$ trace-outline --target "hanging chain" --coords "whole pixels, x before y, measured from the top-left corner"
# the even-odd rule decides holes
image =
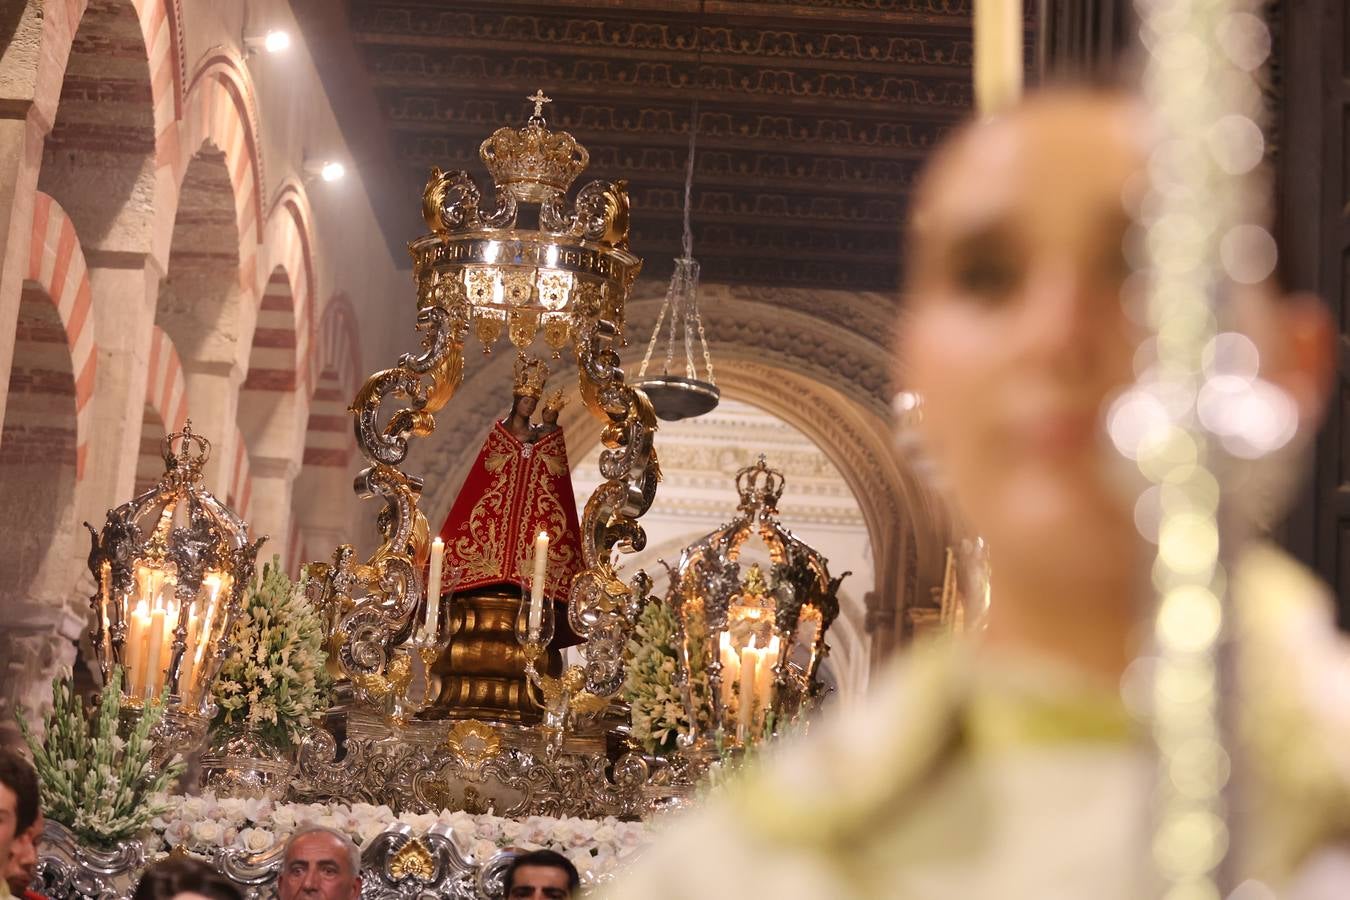
[[[687,377],[697,379],[692,332],[697,331],[708,381],[715,385],[712,362],[702,318],[697,301],[699,265],[692,255],[693,239],[691,223],[692,195],[699,115],[699,101],[696,96],[691,105],[688,154],[686,162],[683,201],[681,256],[676,262],[675,269],[638,373],[639,378],[646,376],[650,362],[664,326],[668,329],[665,337],[666,353],[662,374],[668,375],[674,362],[676,331],[682,328]],[[701,0],[695,32],[695,79],[701,64],[703,11],[705,3]]]
[[[695,305],[693,313],[706,369],[706,378],[709,383],[715,386],[716,382],[714,375],[713,364],[706,337],[704,326],[699,308]]]
[[[668,291],[664,299],[654,328],[644,356],[638,371],[638,378],[644,377],[646,373],[655,347],[658,341],[662,326],[670,304],[670,292]]]

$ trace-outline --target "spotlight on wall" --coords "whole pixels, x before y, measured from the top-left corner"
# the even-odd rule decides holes
[[[245,36],[243,40],[245,48],[249,55],[264,51],[270,54],[282,53],[291,46],[291,37],[287,31],[273,28],[262,35]]]
[[[341,161],[323,159],[325,160],[307,160],[302,167],[307,181],[318,179],[329,183],[341,180],[346,174],[346,167]]]

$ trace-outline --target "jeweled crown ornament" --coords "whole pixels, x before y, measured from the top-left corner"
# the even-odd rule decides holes
[[[517,349],[524,352],[541,333],[555,360],[577,334],[591,333],[596,322],[606,320],[622,331],[626,297],[642,266],[641,260],[628,250],[629,204],[626,181],[593,181],[580,188],[569,208],[566,193],[588,163],[589,153],[570,134],[549,129],[542,107],[552,101],[539,91],[529,98],[535,109],[521,128],[502,127],[481,144],[480,155],[494,181],[490,204],[469,172],[433,169],[423,194],[423,215],[431,233],[409,244],[421,293],[470,328],[489,353],[504,331]],[[538,204],[538,229],[518,227],[519,207],[524,204]]]
[[[589,152],[568,133],[550,131],[543,116],[543,105],[553,102],[540,91],[528,98],[535,106],[534,112],[522,128],[501,127],[480,145],[480,156],[498,187],[508,190],[518,201],[541,203],[567,191],[589,161]]]

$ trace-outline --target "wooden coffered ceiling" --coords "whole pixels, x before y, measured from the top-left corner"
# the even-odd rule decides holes
[[[930,146],[972,109],[970,0],[691,0],[477,0],[452,3],[433,0],[348,0],[340,28],[328,3],[300,0],[297,11],[348,133],[390,172],[377,207],[396,254],[421,230],[415,213],[428,168],[467,169],[487,181],[476,151],[483,138],[502,124],[520,125],[530,109],[524,98],[539,87],[555,100],[545,111],[552,127],[568,130],[591,151],[586,178],[628,178],[633,202],[633,246],[654,276],[665,275],[679,250],[688,135],[697,102],[698,147],[693,198],[694,255],[702,262],[705,280],[730,283],[891,290],[896,284],[898,232],[909,189]]]

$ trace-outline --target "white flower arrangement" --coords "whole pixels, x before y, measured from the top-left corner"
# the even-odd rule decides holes
[[[630,706],[631,736],[650,754],[667,755],[676,749],[678,736],[689,732],[688,717],[678,688],[675,684],[677,657],[674,615],[666,602],[654,599],[644,607],[626,647],[628,663],[623,695]]]
[[[365,804],[311,804],[277,803],[267,799],[218,798],[209,791],[201,795],[157,798],[167,810],[153,819],[146,846],[151,855],[179,851],[210,858],[218,849],[235,849],[259,854],[286,840],[300,826],[315,824],[340,830],[362,847],[392,824],[401,823],[422,834],[435,825],[450,826],[452,839],[461,854],[479,864],[507,847],[524,850],[551,849],[566,855],[577,867],[587,885],[606,880],[622,868],[625,861],[650,843],[649,827],[639,822],[623,822],[611,817],[598,820],[533,816],[518,820],[491,815],[475,815],[460,811],[395,815],[388,806]]]
[[[86,710],[74,691],[71,677],[59,678],[53,681],[53,707],[45,721],[44,738],[39,741],[22,715],[17,721],[34,759],[34,767],[39,777],[42,806],[47,817],[67,827],[79,838],[93,847],[111,847],[143,830],[152,818],[164,810],[160,799],[164,790],[176,782],[186,766],[176,757],[157,771],[152,766],[155,742],[150,735],[163,715],[163,696],[148,703],[125,738],[118,733],[121,710],[123,669],[116,666],[101,691],[98,708]]]
[[[297,746],[304,726],[326,709],[329,679],[325,667],[324,635],[321,620],[305,594],[303,583],[294,583],[282,572],[278,556],[265,565],[257,582],[249,589],[246,607],[232,631],[233,650],[223,664],[212,693],[218,708],[213,730],[240,726],[258,732],[265,740],[284,748]]]

